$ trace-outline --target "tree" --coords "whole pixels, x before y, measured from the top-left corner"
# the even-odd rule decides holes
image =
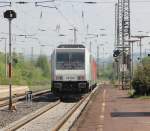
[[[50,77],[50,65],[46,56],[42,55],[40,55],[37,61],[37,65],[36,63],[37,67],[41,68],[41,69],[43,72],[43,76],[48,77]]]
[[[142,63],[140,63],[137,65],[137,69],[135,71],[133,80],[132,84],[134,91],[135,89],[135,94],[138,95],[150,95],[150,57],[145,57],[142,61]]]

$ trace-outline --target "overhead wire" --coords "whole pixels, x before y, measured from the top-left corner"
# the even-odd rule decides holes
[[[81,22],[83,26],[83,30],[85,31],[81,32],[79,32],[77,33],[81,35],[79,36],[84,36],[86,31],[85,23],[85,19],[84,15],[85,17],[84,12],[82,8],[81,14],[78,14],[78,13],[73,4],[72,3],[73,6],[72,7],[74,11],[78,16],[79,18],[82,22]],[[81,27],[81,23],[79,26]],[[83,32],[84,32],[84,33],[83,34]]]
[[[56,10],[64,19],[70,26],[74,27],[74,26],[70,21],[63,13],[57,6],[56,9]]]
[[[72,9],[76,15],[77,15],[80,20],[81,18],[81,17],[78,13],[73,4],[71,5]]]
[[[11,2],[9,1],[0,1],[0,4],[4,4],[2,5],[0,5],[0,7],[5,7],[9,6],[10,7],[11,6]]]
[[[85,1],[81,1],[69,0],[63,0],[59,1],[61,0],[57,0],[55,1],[67,3],[72,3],[85,4],[89,5],[100,4],[113,4],[117,2],[118,1],[87,1],[89,0]],[[139,0],[133,0],[135,1],[131,1],[131,3],[150,3],[150,1],[146,0],[145,1]]]
[[[57,10],[57,7],[55,5],[54,6],[44,5],[43,4],[39,4],[39,3],[47,3],[47,2],[50,2],[53,3],[54,2],[54,0],[51,0],[51,1],[40,1],[40,2],[35,2],[35,6],[37,6],[38,7],[39,6],[39,7],[44,7],[44,8],[53,8]],[[41,10],[40,19],[43,17],[43,14]],[[52,30],[56,32],[56,30]],[[40,30],[38,29],[38,30]],[[42,14],[42,15],[41,14]],[[41,16],[42,16],[42,17]]]
[[[58,0],[50,0],[51,1],[47,0],[49,1],[41,1],[35,2],[35,5],[38,6],[49,8],[55,8],[56,10],[60,15],[70,26],[74,27],[74,26],[70,21],[63,13],[59,8],[58,5],[57,6],[55,2],[55,4],[53,3]],[[48,2],[52,2],[54,5],[56,5],[52,7],[47,5],[38,5],[38,3],[47,3]]]

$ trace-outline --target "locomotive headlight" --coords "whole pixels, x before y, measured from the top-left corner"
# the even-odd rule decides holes
[[[56,76],[56,80],[58,81],[63,80],[63,77],[61,76]]]
[[[78,76],[78,80],[85,80],[85,77],[83,76]]]

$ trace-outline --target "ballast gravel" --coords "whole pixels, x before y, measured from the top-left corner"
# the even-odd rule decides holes
[[[61,102],[61,103],[50,110],[41,115],[35,119],[31,121],[16,131],[52,131],[54,126],[58,123],[61,118],[77,103],[65,103]]]
[[[13,122],[20,119],[21,118],[37,110],[38,109],[43,108],[41,107],[48,105],[46,104],[50,104],[50,102],[54,102],[58,100],[58,98],[52,94],[50,93],[46,93],[48,94],[44,94],[34,99],[33,99],[32,103],[28,103],[24,100],[16,104],[16,111],[10,111],[9,112],[8,107],[4,108],[0,108],[0,129],[7,126],[8,125]]]

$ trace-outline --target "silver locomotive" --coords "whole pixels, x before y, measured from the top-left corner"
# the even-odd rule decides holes
[[[53,52],[51,56],[51,86],[52,92],[56,93],[67,92],[87,92],[93,88],[96,84],[96,78],[97,80],[96,74],[97,76],[96,67],[96,62],[95,60],[87,49],[82,45],[73,45],[69,44],[71,45],[59,45]]]

